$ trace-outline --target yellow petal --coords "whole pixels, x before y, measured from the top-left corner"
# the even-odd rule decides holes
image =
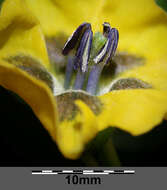
[[[41,31],[40,26],[37,20],[28,9],[24,1],[20,0],[6,0],[3,4],[2,9],[1,7],[0,24],[0,58],[3,59],[10,56],[19,55],[21,54],[30,55],[34,57],[44,64],[44,65],[48,66],[49,63],[43,35]]]
[[[79,101],[76,103],[81,110],[74,120],[70,121],[59,122],[60,118],[57,118],[56,100],[52,92],[46,84],[48,84],[43,77],[43,73],[48,80],[49,73],[41,66],[49,66],[48,58],[44,40],[38,21],[33,17],[25,5],[23,1],[19,0],[9,1],[11,0],[6,0],[2,8],[2,13],[0,17],[0,58],[0,83],[3,87],[12,91],[19,95],[32,109],[43,125],[47,130],[53,139],[53,140],[57,142],[62,153],[69,158],[77,158],[82,152],[86,143],[95,136],[97,129],[95,123],[95,116],[89,108],[83,103]],[[5,13],[10,12],[10,15]]]
[[[100,131],[108,126],[112,126],[117,127],[130,133],[134,135],[139,135],[147,132],[160,123],[164,117],[164,116],[167,111],[167,98],[166,94],[160,91],[152,89],[135,89],[131,90],[123,90],[113,91],[100,97],[99,97],[103,104],[103,108],[102,111],[97,118]]]
[[[55,100],[53,95],[47,85],[40,81],[29,75],[25,72],[20,69],[16,68],[16,67],[5,62],[0,61],[0,84],[5,88],[10,90],[14,92],[24,99],[27,104],[29,104],[36,115],[49,132],[51,136],[55,139],[56,134],[55,129],[57,125],[57,115],[56,111]]]
[[[134,32],[130,30],[129,32],[123,32],[120,28],[120,33],[119,50],[121,51],[125,51],[131,54],[147,59],[147,63],[151,64],[152,62],[155,63],[159,63],[161,62],[166,63],[167,57],[166,50],[167,38],[165,37],[167,32],[167,20],[166,18],[166,22],[165,24],[160,21],[159,22],[154,24],[155,20],[149,27],[149,25],[147,26],[143,25],[143,28],[139,29],[136,29]],[[163,17],[167,18],[167,14]]]
[[[126,28],[127,32],[131,30],[136,30],[136,28],[142,28],[144,24],[146,26],[150,24],[155,24],[152,22],[156,21],[165,21],[165,17],[164,20],[163,19],[164,15],[165,15],[163,11],[157,6],[153,0],[146,0],[148,1],[142,0],[125,0],[127,1],[121,0],[106,0],[102,10],[101,8],[100,18],[99,22],[103,22],[104,19],[109,21],[110,22],[116,27],[120,28],[124,30],[125,30]],[[158,18],[159,20],[156,19]]]
[[[122,0],[116,1],[118,0],[113,0],[111,1],[106,1],[106,5],[102,9],[99,20],[100,23],[104,22],[104,20],[110,22],[112,26],[118,28],[120,35],[119,45],[118,49],[121,51],[125,51],[139,56],[146,57],[147,59],[159,61],[161,58],[164,62],[167,58],[166,49],[167,40],[166,36],[167,30],[167,14],[155,4],[154,0],[125,0],[127,1]]]
[[[167,58],[166,49],[167,40],[166,36],[167,30],[167,14],[165,14],[163,10],[158,7],[153,0],[128,0],[126,1],[122,0],[116,1],[118,0],[99,0],[98,2],[94,0],[89,1],[87,0],[74,0],[70,1],[66,0],[61,1],[55,0],[40,0],[40,3],[36,1],[32,0],[26,0],[29,7],[35,15],[40,21],[44,32],[48,36],[54,36],[60,33],[64,33],[70,35],[75,29],[79,25],[83,22],[90,22],[93,26],[94,31],[101,30],[103,26],[101,26],[104,21],[110,22],[112,27],[118,28],[120,35],[120,37],[118,49],[138,56],[144,57],[150,60],[150,62],[154,61],[158,61],[165,62]]]
[[[60,123],[59,124],[57,128],[57,142],[60,149],[64,156],[71,159],[75,159],[80,156],[80,155],[83,151],[86,144],[87,143],[95,136],[98,130],[95,116],[86,104],[79,100],[77,100],[75,104],[79,107],[80,111],[76,117],[72,120],[66,120]]]
[[[123,78],[136,78],[146,82],[152,85],[153,88],[159,90],[167,91],[167,64],[159,63],[155,64],[157,63],[154,62],[149,64],[149,63],[142,66],[140,66],[130,70],[128,70],[118,77]]]
[[[54,139],[55,137],[55,128],[57,124],[57,116],[55,102],[54,97],[50,89],[45,83],[38,79],[29,75],[30,67],[27,71],[25,66],[31,64],[31,68],[43,68],[43,66],[48,66],[49,62],[43,36],[38,22],[35,17],[33,17],[31,13],[27,8],[23,0],[6,0],[3,4],[1,9],[0,22],[0,85],[14,92],[24,99],[31,107],[34,112],[39,119],[49,132]],[[31,61],[33,61],[29,63],[27,59],[24,60],[25,57]],[[25,60],[24,64],[20,61]],[[18,57],[20,60],[19,62]],[[22,68],[23,70],[19,69]],[[24,70],[25,68],[26,72]]]
[[[157,6],[153,0],[128,0],[126,1],[122,0],[116,1],[118,0],[99,0],[98,2],[94,0],[89,1],[87,0],[73,0],[69,2],[68,0],[61,1],[55,0],[40,0],[40,3],[36,1],[32,0],[26,0],[29,7],[35,15],[40,21],[44,32],[48,36],[54,36],[59,33],[64,33],[70,35],[75,29],[79,25],[83,22],[90,22],[93,26],[94,31],[101,29],[104,21],[110,22],[112,27],[118,27],[120,35],[119,50],[128,52],[140,56],[146,57],[151,60],[157,61],[161,58],[163,62],[167,59],[167,55],[165,49],[167,42],[166,34],[167,32],[167,15]]]
[[[39,19],[43,29],[44,33],[48,36],[55,36],[56,34],[63,33],[70,35],[75,29],[79,25],[83,22],[90,22],[94,25],[95,25],[98,19],[98,17],[99,13],[105,2],[105,0],[89,0],[91,1],[85,0],[65,0],[61,1],[55,0],[42,0],[38,1],[30,0],[26,0],[29,7],[37,18]]]
[[[165,14],[163,10],[158,7],[153,0],[125,0],[127,1],[122,0],[116,1],[118,0],[101,0],[97,1],[93,0],[90,1],[86,0],[74,0],[70,1],[66,0],[62,1],[54,0],[40,0],[40,3],[36,1],[32,0],[26,0],[29,7],[35,15],[40,21],[44,32],[48,36],[54,36],[59,33],[64,33],[70,35],[75,29],[79,25],[83,22],[90,22],[93,26],[94,31],[101,30],[102,26],[101,26],[104,21],[110,22],[112,27],[117,27],[119,31],[120,35],[120,40],[118,49],[121,51],[126,51],[132,54],[139,55],[137,56],[147,57],[147,59],[159,61],[161,58],[163,62],[167,59],[167,55],[165,49],[167,42],[166,34],[167,32],[167,14]]]

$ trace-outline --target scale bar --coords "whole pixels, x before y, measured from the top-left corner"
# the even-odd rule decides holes
[[[119,174],[135,174],[135,170],[33,170],[31,173],[34,175],[53,175],[62,174],[60,175],[65,174],[63,175],[73,174],[74,176],[74,174],[78,175],[76,174],[92,175],[104,175],[117,174],[121,175]]]

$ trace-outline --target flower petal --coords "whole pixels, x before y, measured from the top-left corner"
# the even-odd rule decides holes
[[[111,20],[111,25],[119,29],[120,37],[118,49],[121,51],[125,51],[132,54],[144,57],[148,59],[156,61],[160,61],[160,57],[164,62],[167,57],[166,51],[167,38],[166,40],[167,26],[167,14],[155,4],[154,0],[125,0],[127,1],[122,0],[116,1],[118,0],[114,0],[110,1],[107,1],[101,12],[99,20],[100,23],[104,21],[104,20],[109,21]]]
[[[74,119],[70,120],[65,120],[58,125],[57,130],[57,142],[60,149],[64,156],[71,159],[75,159],[80,156],[83,151],[86,144],[96,135],[98,131],[97,128],[96,117],[88,106],[80,100],[77,100],[76,103],[80,111]]]
[[[98,19],[98,15],[105,2],[105,0],[97,0],[99,1],[93,0],[89,1],[85,0],[65,0],[61,1],[55,0],[40,0],[40,4],[38,1],[30,0],[26,0],[29,6],[29,7],[37,18],[39,19],[43,29],[45,35],[50,36],[55,36],[56,34],[63,33],[70,35],[80,24],[86,21],[87,22],[91,22],[94,26]]]
[[[29,104],[36,115],[49,132],[54,139],[56,134],[55,129],[57,122],[57,112],[56,108],[55,101],[53,94],[49,87],[52,82],[49,77],[49,74],[46,69],[49,63],[46,49],[43,36],[41,32],[39,24],[35,17],[33,17],[31,13],[27,8],[25,4],[22,0],[13,0],[15,1],[6,0],[3,4],[1,11],[0,20],[0,84],[4,87],[16,93],[21,97]]]
[[[96,121],[95,116],[90,108],[84,104],[81,100],[76,102],[76,116],[71,120],[68,119],[61,121],[61,112],[58,116],[57,110],[56,99],[54,96],[54,84],[53,76],[48,72],[49,64],[45,43],[38,21],[32,16],[22,0],[13,0],[15,1],[6,0],[2,7],[2,13],[0,17],[0,69],[0,84],[5,88],[14,92],[24,99],[27,104],[29,104],[32,109],[43,125],[47,130],[53,139],[58,145],[62,153],[68,158],[77,158],[82,152],[86,143],[95,136],[97,130],[95,122]],[[92,105],[92,106],[96,113],[96,106]],[[66,109],[70,109],[67,105]],[[10,11],[10,14],[5,14]]]
[[[26,6],[25,2],[21,0],[17,0],[9,1],[11,0],[6,0],[3,4],[2,9],[1,7],[0,24],[0,58],[3,59],[14,55],[23,54],[30,55],[37,58],[44,66],[48,66],[49,64],[44,38],[42,34],[38,20],[31,13]]]
[[[167,82],[166,84],[167,78],[167,64],[163,63],[157,63],[157,64],[154,62],[150,64],[149,63],[142,66],[140,66],[130,70],[123,73],[118,77],[123,78],[129,78],[131,77],[139,79],[144,81],[148,83],[155,89],[160,90],[167,91]]]
[[[29,75],[25,72],[13,65],[11,65],[5,62],[0,61],[0,84],[5,88],[10,90],[14,92],[24,99],[27,104],[29,104],[32,109],[41,122],[46,128],[49,132],[51,136],[55,139],[56,131],[55,133],[55,128],[57,125],[57,116],[55,102],[54,97],[51,92],[47,85],[40,81]]]
[[[165,93],[157,90],[151,89],[132,89],[134,90],[128,89],[130,90],[122,90],[112,91],[109,93],[99,97],[103,104],[103,108],[101,113],[97,117],[100,131],[108,126],[112,126],[117,127],[130,133],[134,135],[139,135],[147,132],[157,125],[163,120],[164,116],[167,111],[167,97]]]
[[[63,1],[53,0],[41,0],[39,4],[37,1],[31,0],[26,0],[30,8],[40,21],[44,31],[47,36],[54,36],[59,33],[64,33],[70,35],[75,28],[83,22],[88,22],[92,23],[94,30],[100,30],[101,24],[105,21],[111,22],[111,26],[118,28],[120,35],[120,40],[118,48],[120,51],[124,51],[153,60],[159,61],[159,58],[166,61],[167,55],[165,49],[167,42],[166,34],[167,30],[167,15],[157,6],[153,0],[128,0],[126,1],[122,0],[116,1],[118,0],[99,0],[98,2],[94,0],[89,1],[85,0],[73,0],[69,2],[68,0]]]

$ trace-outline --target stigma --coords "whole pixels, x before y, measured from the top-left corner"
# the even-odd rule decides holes
[[[66,71],[64,85],[64,89],[68,89],[72,87],[75,90],[83,90],[87,91],[90,95],[95,95],[98,87],[100,76],[105,65],[111,62],[112,57],[114,56],[117,48],[119,38],[119,34],[117,28],[111,28],[110,24],[106,22],[103,23],[103,33],[98,32],[93,36],[92,28],[90,24],[85,22],[78,27],[69,38],[65,44],[63,49],[62,54],[66,56],[68,55],[68,62],[66,67]],[[72,80],[73,74],[75,75],[75,79],[73,84],[71,84]]]

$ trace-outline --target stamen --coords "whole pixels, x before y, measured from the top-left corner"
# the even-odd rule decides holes
[[[70,85],[73,72],[74,62],[74,57],[73,56],[69,56],[68,59],[68,63],[67,63],[65,76],[64,87],[66,89],[68,89]]]
[[[65,77],[64,88],[67,89],[69,88],[73,71],[73,69],[76,69],[81,67],[82,72],[85,72],[87,68],[87,63],[89,58],[89,54],[91,45],[91,41],[92,35],[91,26],[90,24],[85,22],[78,27],[70,37],[65,44],[63,50],[62,49],[62,54],[65,55],[69,54],[72,49],[76,48],[78,49],[75,57],[73,60],[73,64],[71,58],[69,59],[68,60]],[[78,82],[75,82],[74,88],[76,89],[80,89],[82,86],[84,81],[84,77],[80,72],[77,74]],[[87,52],[88,56],[87,55],[86,56],[84,52],[86,52]],[[82,59],[83,55],[84,54],[84,59]],[[88,40],[88,46],[86,46],[87,43]],[[81,49],[80,45],[81,43],[82,47]],[[85,45],[86,47],[86,51],[85,50]]]
[[[85,79],[85,73],[84,73],[79,70],[78,70],[75,81],[74,85],[74,89],[77,90],[84,88],[83,87],[83,86]]]
[[[110,46],[109,46],[105,60],[105,65],[108,64],[111,59],[115,54],[118,44],[119,36],[118,30],[116,28],[112,28],[108,36],[108,38],[109,38],[111,39]]]
[[[78,71],[74,86],[74,89],[82,89],[85,79],[85,72],[87,71],[89,56],[90,58],[90,52],[92,41],[93,34],[91,30],[92,29],[87,29],[83,35],[78,48],[76,55],[75,68],[79,70]]]
[[[88,29],[87,29],[83,35],[77,50],[76,57],[75,67],[77,70],[79,67],[82,72],[86,72],[88,63],[89,55],[90,57],[90,52],[92,41],[93,34],[90,28]]]
[[[108,38],[106,43],[104,47],[105,48],[102,48],[98,54],[94,59],[93,61],[97,64],[98,63],[102,62],[104,59],[105,57],[105,64],[107,64],[111,58],[115,53],[117,47],[118,41],[118,30],[114,28],[110,28],[112,27],[108,26],[108,22],[106,26],[106,23],[104,23],[103,35],[107,37]]]
[[[90,29],[91,27],[91,25],[90,24],[85,22],[86,23],[81,24],[73,33],[68,39],[64,46],[63,51],[62,49],[62,54],[65,55],[67,55],[70,51],[76,47],[79,41],[79,39],[85,31],[86,29]]]
[[[97,85],[99,81],[100,76],[103,69],[104,65],[100,64],[97,64],[93,66],[90,72],[90,74],[88,80],[86,91],[91,94],[94,95],[96,94],[97,86]]]
[[[111,58],[115,53],[117,47],[118,41],[118,33],[117,29],[113,28],[110,27],[109,23],[104,23],[103,26],[104,26],[103,30],[103,34],[106,38],[107,36],[107,41],[103,48],[102,48],[98,54],[93,60],[95,64],[92,68],[90,72],[89,79],[88,77],[88,82],[87,86],[86,91],[92,94],[96,94],[98,82],[99,82],[99,79],[104,66],[111,60]]]
[[[108,63],[109,63],[117,48],[119,35],[117,29],[113,28],[111,28],[109,23],[105,22],[103,25],[103,34],[99,33],[99,32],[95,34],[94,38],[93,38],[93,33],[91,29],[91,25],[88,23],[84,23],[80,25],[68,40],[65,45],[62,52],[64,56],[65,55],[69,54],[72,49],[75,49],[76,51],[74,58],[69,58],[68,61],[65,78],[64,88],[67,89],[69,88],[71,81],[71,77],[74,70],[77,70],[77,73],[73,88],[77,90],[79,89],[83,89],[86,78],[88,82],[86,87],[86,91],[93,95],[96,94],[98,84],[100,76],[104,66]],[[89,62],[89,67],[88,65]]]

